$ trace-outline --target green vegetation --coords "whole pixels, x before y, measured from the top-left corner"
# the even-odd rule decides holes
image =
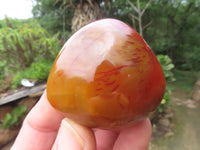
[[[1,54],[0,56],[0,60],[3,60],[4,66],[8,67],[9,70],[15,71],[29,67],[31,63],[40,59],[43,58],[53,59],[57,54],[60,47],[57,36],[50,36],[45,29],[44,29],[35,21],[31,21],[33,22],[22,24],[20,25],[15,28],[7,27],[0,28],[0,50]]]
[[[197,72],[187,71],[175,69],[176,70],[173,70],[175,78],[176,78],[176,81],[172,83],[167,84],[170,85],[168,86],[175,90],[180,90],[187,93],[190,93],[194,87],[194,85],[200,75],[200,72]]]
[[[4,119],[1,120],[1,128],[6,129],[18,126],[22,121],[24,119],[27,108],[24,106],[21,106],[14,108],[12,112],[11,113],[7,113]]]
[[[145,37],[147,41],[155,51],[158,54],[166,54],[170,57],[177,68],[184,70],[200,70],[200,66],[197,64],[200,64],[200,59],[198,59],[200,55],[199,51],[200,43],[198,39],[200,38],[198,32],[200,25],[200,19],[196,16],[200,16],[200,12],[198,10],[200,6],[200,0],[192,0],[188,1],[178,0],[171,1],[167,0],[159,0],[157,1],[153,1],[147,10],[144,20],[148,20],[151,21],[151,25],[148,26],[145,31]]]
[[[5,68],[6,62],[4,61],[0,61],[0,79],[3,79],[4,77],[4,72],[6,72],[6,66]]]
[[[4,79],[5,77],[10,75],[14,75],[12,83],[12,87],[15,88],[20,84],[20,80],[24,78],[31,79],[43,80],[47,79],[49,73],[54,60],[58,53],[61,47],[60,43],[58,39],[58,34],[52,35],[47,32],[44,28],[42,28],[38,22],[34,20],[30,20],[29,22],[21,23],[17,25],[13,26],[12,24],[13,20],[7,18],[6,25],[1,22],[2,26],[0,29],[0,54],[1,52],[0,59],[0,79]]]
[[[167,55],[171,58],[173,63],[178,69],[185,70],[189,70],[200,71],[200,55],[199,51],[200,43],[199,41],[200,37],[199,31],[200,25],[200,5],[200,0],[192,0],[188,1],[182,0],[152,0],[150,4],[146,9],[142,16],[143,37],[149,44],[156,54],[160,54]],[[44,28],[53,33],[57,33],[58,31],[63,34],[66,32],[71,32],[71,23],[73,16],[74,11],[79,7],[76,7],[87,0],[79,1],[81,0],[57,0],[56,2],[52,0],[35,0],[36,4],[33,10],[34,17],[37,18]],[[130,5],[129,1],[136,7],[138,7],[138,1],[129,0],[95,0],[101,10],[101,17],[111,17],[119,19],[129,24],[139,31],[138,12]],[[148,2],[148,0],[139,0],[140,8],[142,11]]]
[[[22,70],[18,72],[17,73],[14,77],[12,81],[12,88],[15,88],[19,86],[22,79],[29,79],[34,80],[45,81],[47,79],[51,69],[53,61],[52,60],[48,60],[43,59],[39,60],[37,62],[33,62],[30,67],[29,67],[24,70]]]
[[[173,70],[175,66],[172,63],[171,59],[166,55],[158,55],[157,58],[160,63],[165,76],[165,78],[167,83],[174,82],[176,80],[172,71],[172,68]],[[170,106],[171,102],[170,93],[171,95],[171,88],[167,85],[166,84],[166,88],[164,96],[158,109],[159,112],[161,113]]]
[[[73,16],[73,12],[72,9],[61,9],[62,1],[60,3],[59,0],[55,1],[56,0],[35,0],[36,4],[33,9],[32,11],[35,19],[37,19],[42,27],[46,29],[50,34],[57,34],[59,31],[59,37],[63,40],[67,40],[71,32],[71,20]],[[66,1],[65,1],[66,3],[68,2]]]
[[[165,78],[167,82],[172,82],[176,80],[174,77],[174,75],[172,71],[172,70],[175,66],[174,65],[169,57],[170,56],[164,55],[157,55],[157,58],[162,67],[163,73],[164,71]]]

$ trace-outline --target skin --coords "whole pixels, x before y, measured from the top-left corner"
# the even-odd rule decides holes
[[[85,150],[147,150],[151,137],[151,125],[149,119],[138,122],[127,128],[124,128],[116,131],[96,129],[94,130],[76,123],[66,118],[55,110],[49,103],[46,96],[46,90],[43,95],[39,101],[36,105],[30,112],[25,119],[22,127],[11,150],[47,150],[51,149],[54,150]]]

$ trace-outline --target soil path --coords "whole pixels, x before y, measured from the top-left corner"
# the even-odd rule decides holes
[[[189,94],[180,91],[176,91],[172,93],[172,105],[175,115],[173,119],[174,125],[175,123],[174,131],[174,135],[170,137],[164,138],[166,137],[156,139],[152,141],[152,142],[149,149],[152,150],[200,150],[200,102],[196,101],[190,99]]]

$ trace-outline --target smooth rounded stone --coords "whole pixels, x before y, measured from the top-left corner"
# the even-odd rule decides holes
[[[159,122],[159,124],[164,126],[167,127],[171,124],[170,123],[169,119],[163,118],[165,119],[160,119]]]

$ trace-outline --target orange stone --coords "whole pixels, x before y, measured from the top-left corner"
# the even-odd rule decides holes
[[[47,96],[50,103],[53,107],[62,113],[67,117],[79,123],[92,128],[112,129],[127,125],[148,117],[149,113],[155,110],[159,105],[165,91],[165,79],[160,64],[150,48],[140,35],[136,31],[126,24],[116,19],[102,19],[89,24],[84,27],[77,32],[66,42],[56,59],[50,73],[47,85]]]

